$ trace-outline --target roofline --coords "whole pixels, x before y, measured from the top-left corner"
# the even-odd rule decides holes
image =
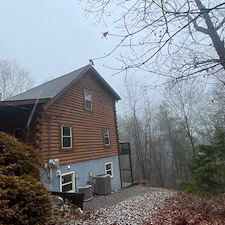
[[[36,99],[22,100],[6,101],[8,100],[4,101],[2,101],[0,102],[0,106],[20,105],[34,104],[37,103],[44,103],[48,101],[50,99],[48,98],[44,99]]]
[[[99,82],[106,87],[106,88],[110,95],[111,94],[116,101],[121,100],[120,96],[114,91],[112,87],[108,84],[92,65],[87,65],[81,73],[71,82],[63,89],[52,98],[33,99],[14,100],[10,100],[0,101],[0,106],[7,106],[33,104],[39,103],[43,103],[42,108],[45,110],[53,103],[66,91],[73,85],[88,71],[96,77],[98,81]]]
[[[75,83],[76,83],[78,79],[86,73],[92,66],[90,65],[88,66],[86,66],[88,67],[84,70],[71,82],[62,90],[47,102],[41,107],[45,110],[54,102],[66,91]]]

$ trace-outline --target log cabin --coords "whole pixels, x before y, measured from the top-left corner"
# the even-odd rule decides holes
[[[75,71],[42,84],[25,92],[0,102],[0,130],[12,134],[19,140],[34,147],[39,152],[41,165],[42,165],[41,174],[42,180],[48,190],[52,191],[73,192],[77,192],[80,187],[84,187],[93,183],[93,177],[109,173],[112,191],[121,188],[120,168],[118,155],[119,147],[115,106],[120,97],[90,64]]]

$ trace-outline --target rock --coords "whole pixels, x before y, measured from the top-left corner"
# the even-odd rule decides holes
[[[54,205],[63,205],[64,203],[63,197],[62,199],[60,196],[58,196],[52,195],[52,200]]]

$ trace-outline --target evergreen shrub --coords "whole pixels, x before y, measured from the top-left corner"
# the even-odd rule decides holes
[[[0,224],[3,225],[9,224],[18,225],[41,225],[46,223],[51,218],[52,205],[50,196],[44,186],[40,181],[40,169],[38,161],[38,154],[33,148],[19,142],[14,138],[0,131],[0,207],[1,211],[0,216]]]
[[[182,182],[186,190],[190,192],[203,195],[207,197],[211,197],[212,195],[216,195],[225,192],[225,132],[220,130],[216,130],[213,141],[212,145],[198,145],[198,152],[189,162],[187,166],[191,174],[192,182]]]

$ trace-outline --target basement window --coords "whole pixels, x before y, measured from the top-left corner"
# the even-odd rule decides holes
[[[112,176],[113,178],[113,163],[111,162],[107,162],[109,163],[105,163],[105,174],[109,174],[111,178]]]
[[[74,172],[69,173],[61,174],[60,179],[60,191],[63,192],[75,192],[75,179]]]

